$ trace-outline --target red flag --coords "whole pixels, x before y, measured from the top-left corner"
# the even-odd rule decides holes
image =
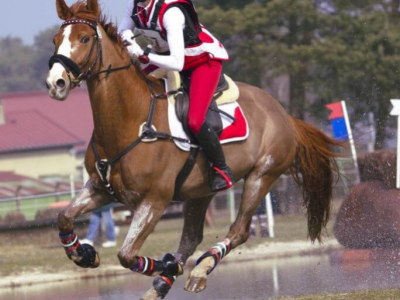
[[[329,120],[331,120],[344,117],[344,115],[342,107],[341,102],[337,102],[333,103],[325,105],[326,107],[332,111],[329,117]]]

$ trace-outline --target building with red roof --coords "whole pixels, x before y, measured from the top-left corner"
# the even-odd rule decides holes
[[[0,171],[6,171],[37,178],[48,176],[66,176],[72,174],[82,177],[80,169],[82,165],[84,153],[89,142],[93,128],[93,119],[88,94],[85,88],[78,88],[70,93],[69,97],[64,101],[51,100],[46,91],[0,94]]]

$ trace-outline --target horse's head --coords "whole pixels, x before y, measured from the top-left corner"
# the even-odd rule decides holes
[[[74,88],[83,80],[87,79],[95,65],[101,60],[101,36],[100,29],[97,24],[100,14],[100,9],[97,0],[87,0],[87,3],[79,1],[69,8],[64,0],[56,0],[58,16],[65,21],[54,38],[55,52],[49,62],[49,70],[46,81],[46,84],[50,97],[59,100],[66,100],[70,90]]]

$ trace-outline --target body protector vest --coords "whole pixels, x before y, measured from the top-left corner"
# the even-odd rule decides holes
[[[192,66],[194,62],[206,56],[214,59],[225,60],[229,59],[227,52],[221,43],[199,23],[197,13],[191,0],[152,0],[149,5],[147,11],[141,7],[138,6],[135,0],[131,17],[138,31],[148,43],[152,45],[152,49],[159,55],[169,55],[169,48],[165,29],[163,25],[163,20],[165,12],[172,7],[177,7],[181,10],[185,17],[184,37],[185,49],[185,60],[184,69],[188,69]]]

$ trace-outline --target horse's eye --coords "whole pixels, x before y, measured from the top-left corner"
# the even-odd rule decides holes
[[[55,39],[53,39],[52,43],[55,45]]]
[[[84,36],[83,38],[82,36],[81,43],[85,44],[89,42],[90,40],[91,39],[87,36]]]

